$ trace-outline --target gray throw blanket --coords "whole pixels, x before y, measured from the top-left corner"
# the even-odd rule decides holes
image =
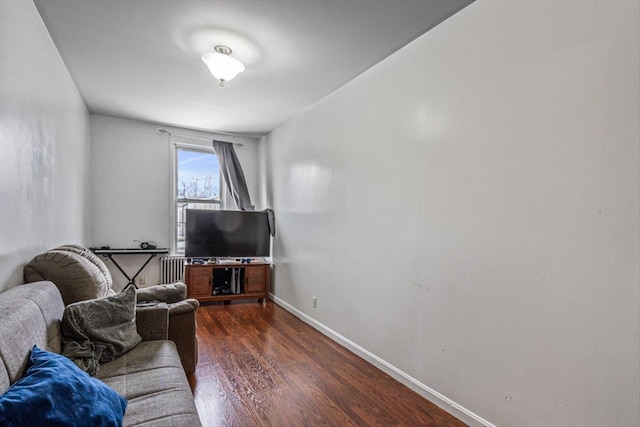
[[[98,371],[100,363],[112,360],[128,351],[141,342],[141,336],[137,333],[135,317],[136,291],[131,284],[121,292],[111,297],[79,302],[66,306],[63,316],[61,328],[63,336],[63,355],[74,361],[76,365],[86,372],[93,376]]]

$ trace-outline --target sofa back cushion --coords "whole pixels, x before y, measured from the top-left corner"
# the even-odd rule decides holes
[[[4,394],[10,385],[22,377],[26,370],[27,364],[33,345],[60,354],[62,340],[60,328],[60,324],[64,310],[64,304],[57,288],[50,282],[39,282],[27,285],[21,285],[0,293],[0,395]]]
[[[67,250],[51,250],[35,257],[23,268],[24,278],[26,283],[45,280],[53,282],[58,288],[66,305],[79,301],[106,297],[111,295],[109,285],[103,273],[92,261],[81,255]]]
[[[113,283],[112,277],[110,271],[104,262],[95,254],[90,250],[82,246],[74,244],[65,244],[54,249],[56,250],[67,251],[76,253],[84,257],[97,266],[104,276],[108,287],[111,290]],[[109,291],[113,294],[116,292]]]

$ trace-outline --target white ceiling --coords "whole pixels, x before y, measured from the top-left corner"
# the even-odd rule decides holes
[[[38,9],[90,112],[187,128],[261,136],[314,104],[350,80],[469,4],[471,0],[35,0]],[[220,43],[233,49],[232,55],[244,63],[247,70],[221,88],[199,57]]]

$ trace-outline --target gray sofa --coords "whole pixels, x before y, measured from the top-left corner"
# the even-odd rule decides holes
[[[112,277],[107,267],[101,259],[88,249],[76,244],[67,244],[37,255],[23,269],[25,283],[44,281],[51,281],[58,287],[65,305],[80,301],[106,297],[114,295]],[[184,370],[187,374],[195,372],[197,361],[196,312],[200,303],[194,299],[187,299],[187,292],[185,283],[177,283],[152,286],[138,290],[138,303],[159,301],[167,303],[169,315],[168,338],[176,344]]]
[[[167,426],[197,426],[201,425],[190,388],[174,343],[168,339],[168,309],[160,305],[137,311],[137,329],[143,340],[136,347],[112,361],[101,364],[96,377],[114,389],[129,401],[124,418],[124,425]],[[31,350],[34,345],[51,352],[60,353],[62,345],[61,322],[65,307],[58,288],[51,282],[44,281],[15,287],[0,294],[0,397],[14,383],[24,375]]]

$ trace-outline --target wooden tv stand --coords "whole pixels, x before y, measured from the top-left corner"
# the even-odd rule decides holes
[[[221,263],[185,264],[185,280],[188,298],[194,298],[201,302],[224,301],[243,299],[256,299],[266,301],[270,288],[270,264],[262,261],[254,261],[247,263],[225,261]],[[240,289],[235,290],[240,293],[214,295],[214,289],[222,287],[221,283],[226,283],[230,277],[232,269],[235,277],[239,277],[235,282]]]

